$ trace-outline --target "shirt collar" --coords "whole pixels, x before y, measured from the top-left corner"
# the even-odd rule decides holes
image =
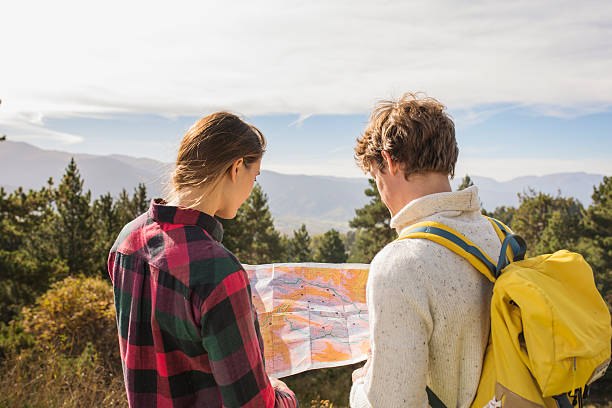
[[[162,199],[158,198],[151,201],[151,205],[149,211],[149,216],[158,222],[187,225],[197,225],[204,229],[214,239],[221,242],[223,237],[223,229],[222,224],[213,217],[198,210],[185,208],[174,206],[170,206]]]
[[[394,216],[390,221],[390,226],[396,229],[399,235],[403,229],[437,213],[445,211],[456,211],[461,212],[480,211],[480,201],[478,197],[478,188],[474,185],[461,191],[445,192],[427,195],[414,200],[409,203]]]

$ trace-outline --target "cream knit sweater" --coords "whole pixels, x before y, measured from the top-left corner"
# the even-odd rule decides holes
[[[357,408],[428,407],[426,385],[432,389],[448,408],[469,406],[477,390],[490,324],[489,310],[492,284],[465,260],[444,247],[426,239],[408,239],[391,243],[378,253],[372,262],[367,285],[367,296],[372,354],[370,367],[365,376],[353,384],[350,396],[350,407]],[[501,247],[499,239],[488,220],[481,216],[477,187],[471,187],[462,191],[427,195],[411,202],[392,218],[391,225],[400,235],[409,226],[421,221],[434,221],[442,223],[462,233],[496,261]]]

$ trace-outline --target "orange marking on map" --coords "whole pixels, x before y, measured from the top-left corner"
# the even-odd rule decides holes
[[[321,362],[338,361],[348,360],[351,356],[350,355],[337,350],[333,346],[330,342],[326,342],[326,347],[322,352],[312,355],[312,360]]]

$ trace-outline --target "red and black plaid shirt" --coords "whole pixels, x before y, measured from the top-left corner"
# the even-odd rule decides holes
[[[239,261],[220,243],[223,233],[221,225],[213,217],[198,211],[168,206],[160,200],[154,200],[149,211],[124,227],[110,253],[108,264],[110,276],[113,283],[124,378],[130,407],[297,407],[298,403],[293,392],[273,390],[264,368],[263,345],[247,275]]]

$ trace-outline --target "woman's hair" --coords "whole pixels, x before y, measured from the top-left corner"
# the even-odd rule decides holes
[[[455,130],[453,120],[444,112],[445,106],[435,99],[420,94],[406,93],[397,101],[380,101],[372,113],[364,135],[357,139],[356,153],[355,158],[359,166],[367,173],[374,165],[380,169],[384,168],[382,151],[387,151],[393,161],[404,164],[404,174],[406,179],[415,174],[430,172],[439,172],[454,177],[455,167],[458,155],[458,148],[455,136]]]
[[[175,167],[172,173],[170,191],[171,198],[175,197],[182,190],[186,188],[199,188],[216,185],[229,170],[235,161],[242,158],[247,167],[261,158],[265,152],[266,144],[265,138],[259,129],[243,121],[236,115],[226,112],[216,112],[197,121],[186,133],[181,142],[178,152]]]

